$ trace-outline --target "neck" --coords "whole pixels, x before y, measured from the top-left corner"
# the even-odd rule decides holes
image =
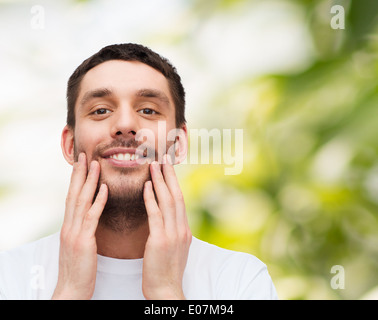
[[[98,226],[96,233],[97,251],[98,254],[108,257],[120,259],[138,259],[143,257],[145,246],[149,233],[149,229],[147,221],[146,222],[133,229],[126,229],[122,231],[116,231],[106,227],[100,223]]]

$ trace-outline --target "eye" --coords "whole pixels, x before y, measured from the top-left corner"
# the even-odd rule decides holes
[[[149,108],[145,108],[138,111],[138,112],[143,114],[150,115],[156,114],[158,113],[154,110]]]
[[[93,112],[93,114],[98,115],[103,115],[111,112],[111,111],[105,108],[101,108],[96,110]]]

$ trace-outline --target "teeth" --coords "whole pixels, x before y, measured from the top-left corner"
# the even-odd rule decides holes
[[[118,154],[114,154],[110,156],[110,158],[118,160],[122,160],[131,161],[139,159],[139,155],[135,154],[125,153],[120,153]]]

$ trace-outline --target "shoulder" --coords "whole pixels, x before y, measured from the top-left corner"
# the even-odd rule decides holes
[[[265,264],[255,256],[247,253],[235,251],[223,248],[218,246],[198,239],[194,237],[192,239],[191,251],[190,254],[192,254],[198,258],[204,258],[218,265],[221,264],[229,264],[232,266],[235,262],[240,263],[249,263],[253,268],[257,270],[262,268],[266,268]]]
[[[22,299],[27,298],[31,280],[34,274],[40,270],[47,272],[50,267],[55,265],[59,256],[59,233],[54,234],[15,248],[7,251],[0,252],[0,294],[2,298]]]
[[[277,299],[277,295],[266,265],[259,259],[251,254],[225,249],[215,245],[205,242],[193,237],[188,262],[191,268],[197,269],[197,272],[206,272],[211,281],[216,286],[213,288],[217,295],[217,299]]]
[[[59,233],[56,233],[40,239],[20,246],[10,250],[0,252],[0,260],[10,262],[32,261],[36,261],[42,256],[46,253],[52,250],[59,249]]]

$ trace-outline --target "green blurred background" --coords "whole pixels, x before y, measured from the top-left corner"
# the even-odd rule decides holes
[[[210,112],[227,114],[224,121],[213,126],[226,126],[229,118],[244,128],[244,169],[242,175],[226,176],[216,168],[197,168],[183,180],[190,210],[195,218],[194,231],[200,238],[234,249],[247,251],[256,255],[266,263],[275,282],[280,298],[287,299],[358,299],[378,285],[378,217],[377,213],[378,175],[377,159],[378,113],[378,66],[377,62],[378,36],[377,31],[378,1],[291,1],[303,10],[314,48],[313,61],[299,72],[266,74],[257,78],[245,76],[230,83],[215,94],[209,106]],[[198,1],[194,7],[194,16],[199,15],[202,19],[215,14],[235,14],[232,8],[247,6],[248,1],[208,1],[206,5]],[[346,10],[345,29],[334,30],[330,26],[330,7],[341,3]],[[332,265],[343,265],[345,273],[345,289],[331,289]]]
[[[224,175],[225,165],[183,165],[177,169],[185,199],[193,235],[201,239],[223,247],[253,254],[267,264],[280,299],[357,299],[378,298],[378,145],[376,141],[378,134],[378,106],[378,1],[374,0],[294,0],[290,1],[245,0],[163,1],[145,17],[146,10],[152,2],[142,1],[133,5],[134,23],[128,30],[122,23],[122,13],[113,18],[112,13],[124,11],[126,21],[130,1],[67,1],[57,6],[55,19],[62,19],[60,41],[55,43],[52,34],[46,41],[62,55],[48,55],[52,65],[38,65],[42,33],[30,35],[36,41],[28,44],[29,53],[34,55],[26,64],[36,63],[39,78],[58,78],[54,89],[60,111],[51,111],[51,107],[43,109],[44,121],[57,117],[59,130],[52,133],[57,137],[50,144],[59,144],[59,131],[64,126],[65,109],[64,94],[67,77],[81,61],[104,45],[119,42],[141,42],[169,58],[182,75],[188,98],[187,114],[188,128],[243,129],[243,172],[238,175]],[[29,240],[59,229],[67,182],[63,177],[52,190],[60,193],[56,206],[50,205],[46,210],[59,210],[60,219],[50,221],[37,233],[29,234]],[[12,192],[24,193],[11,178],[3,179],[10,166],[8,162],[3,165],[0,183],[0,208]],[[5,129],[20,120],[15,108],[1,108],[0,129],[1,139],[10,138]],[[0,5],[1,14],[13,17],[33,3],[2,1]],[[333,29],[330,24],[335,14],[330,12],[333,5],[341,5],[345,10],[345,29]],[[333,275],[331,267],[341,265],[345,270],[344,289],[334,289],[331,285]],[[46,10],[46,34],[50,28],[58,28],[48,16],[53,1],[42,3]],[[21,231],[14,225],[6,225],[8,217],[0,211],[0,221],[15,234]],[[1,49],[6,60],[16,52],[2,43]],[[66,69],[60,73],[49,71],[64,61]],[[102,32],[94,34],[89,31],[96,23],[103,27]],[[58,170],[66,177],[69,173],[61,161]],[[30,111],[27,116],[33,122],[36,116]],[[8,246],[4,237],[0,244],[4,248]],[[150,24],[152,16],[161,17]],[[41,103],[51,104],[46,97]],[[64,45],[72,42],[69,51]],[[27,11],[22,14],[31,19]]]

